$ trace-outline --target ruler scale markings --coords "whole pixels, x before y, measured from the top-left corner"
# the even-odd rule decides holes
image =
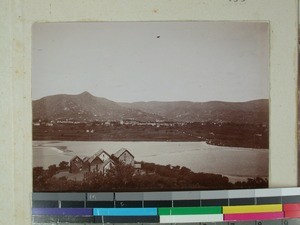
[[[280,220],[276,219],[278,220],[266,220],[256,221],[256,225],[282,225],[282,220]]]
[[[283,220],[282,223],[284,225],[299,225],[300,223],[300,219],[286,219],[288,220]]]

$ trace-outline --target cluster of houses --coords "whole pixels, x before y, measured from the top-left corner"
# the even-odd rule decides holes
[[[123,148],[122,148],[114,154],[110,155],[104,150],[102,149],[97,152],[93,155],[89,157],[80,158],[79,156],[74,156],[70,161],[70,173],[77,173],[82,171],[91,172],[98,172],[104,174],[113,166],[115,165],[116,161],[117,160],[125,165],[129,165],[137,169],[140,169],[141,164],[134,161],[134,157],[127,149]]]

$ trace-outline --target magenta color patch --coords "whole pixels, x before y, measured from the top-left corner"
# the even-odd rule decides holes
[[[230,214],[225,214],[224,217],[224,221],[241,221],[258,220],[265,220],[280,219],[284,218],[284,213],[282,212],[271,212],[269,213],[248,213]]]

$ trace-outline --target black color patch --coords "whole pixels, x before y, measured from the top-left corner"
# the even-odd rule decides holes
[[[144,207],[172,207],[172,201],[145,201],[144,203]]]
[[[103,219],[103,223],[158,223],[159,221],[159,217],[157,216],[104,216]]]
[[[282,202],[283,204],[290,203],[299,203],[300,201],[300,196],[282,196]]]
[[[200,206],[200,200],[174,200],[173,203],[173,207],[198,207]]]
[[[84,202],[82,201],[62,201],[61,204],[61,208],[84,208]]]
[[[201,200],[201,206],[228,206],[228,199],[211,199],[209,200]]]
[[[142,201],[117,201],[116,203],[116,207],[119,208],[141,208],[142,206]]]
[[[256,203],[257,205],[264,204],[281,204],[282,202],[282,198],[278,196],[279,197],[274,196],[276,197],[264,197],[256,198]]]
[[[255,199],[253,198],[238,198],[236,199],[229,199],[229,204],[230,206],[245,205],[254,205],[255,203]]]
[[[112,201],[87,201],[86,203],[86,207],[89,208],[114,208],[114,202]]]
[[[58,216],[58,222],[63,223],[94,223],[94,217],[92,216],[84,216],[86,217],[82,216]]]
[[[59,207],[58,202],[59,201],[47,201],[35,200],[33,201],[32,202],[32,207],[35,208],[57,208]]]

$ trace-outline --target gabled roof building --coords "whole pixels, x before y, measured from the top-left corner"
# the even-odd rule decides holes
[[[111,156],[105,150],[101,149],[93,155],[89,157],[85,157],[82,159],[78,156],[73,157],[70,161],[70,173],[74,173],[82,171],[95,172],[101,172],[102,174],[106,174],[107,170],[109,170],[115,163],[112,158],[112,156],[120,162],[124,164],[125,165],[130,165],[134,167],[134,157],[127,149],[123,148],[121,148],[121,149]]]

